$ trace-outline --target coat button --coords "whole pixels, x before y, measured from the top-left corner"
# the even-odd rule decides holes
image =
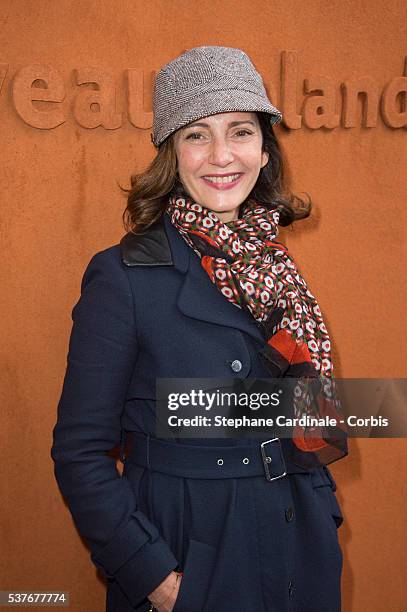
[[[233,360],[231,364],[231,369],[235,372],[240,372],[242,369],[242,364],[240,360]]]
[[[293,520],[294,512],[292,507],[288,507],[285,511],[285,517],[287,522],[291,522]]]
[[[219,465],[223,465],[224,462],[222,458],[220,458],[217,460],[217,464]]]
[[[246,465],[249,464],[249,460],[250,462],[249,458],[245,457],[245,459],[244,457],[242,461],[244,465],[245,463]]]

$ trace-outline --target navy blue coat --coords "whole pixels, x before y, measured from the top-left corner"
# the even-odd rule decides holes
[[[141,238],[128,233],[120,243],[94,255],[83,276],[80,299],[72,310],[73,323],[66,370],[51,453],[55,466],[55,476],[79,531],[90,547],[92,560],[107,579],[107,611],[114,612],[146,611],[149,605],[146,596],[176,567],[185,571],[174,612],[194,612],[230,610],[237,612],[338,612],[340,608],[340,581],[343,561],[336,531],[343,519],[334,491],[336,487],[328,468],[290,475],[270,483],[264,476],[211,480],[170,476],[126,461],[122,477],[108,451],[120,443],[122,429],[155,434],[155,382],[157,377],[184,378],[268,377],[256,351],[264,345],[263,333],[249,315],[226,300],[209,279],[198,258],[166,216]],[[260,440],[226,440],[224,445],[259,444]],[[232,371],[231,362],[238,360],[243,365],[239,372]]]

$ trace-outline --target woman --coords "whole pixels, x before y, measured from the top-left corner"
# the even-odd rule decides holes
[[[242,50],[213,46],[190,49],[161,69],[155,83],[153,141],[159,151],[147,171],[133,178],[124,219],[129,231],[119,244],[94,255],[84,274],[81,297],[73,310],[73,327],[52,452],[57,480],[79,530],[90,546],[92,560],[108,579],[107,608],[109,612],[145,611],[176,612],[220,611],[333,612],[340,610],[340,580],[343,560],[336,531],[343,519],[335,497],[335,484],[323,461],[307,465],[308,458],[319,455],[291,440],[263,441],[248,439],[201,440],[197,439],[161,440],[155,436],[155,383],[157,378],[235,378],[308,375],[311,371],[329,376],[331,368],[329,340],[317,303],[282,244],[275,242],[279,223],[284,226],[309,213],[293,209],[294,196],[284,197],[282,158],[272,127],[282,116],[268,99],[260,76]],[[126,448],[122,478],[109,451],[121,441]]]

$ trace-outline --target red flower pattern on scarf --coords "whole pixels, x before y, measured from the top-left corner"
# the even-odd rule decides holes
[[[226,299],[239,307],[246,307],[257,321],[264,322],[272,310],[278,307],[284,309],[284,316],[274,330],[273,344],[288,357],[289,363],[306,359],[310,360],[320,376],[328,376],[332,373],[331,342],[317,300],[309,290],[304,279],[300,274],[286,247],[274,239],[278,236],[278,223],[280,214],[278,210],[269,210],[264,206],[251,201],[246,204],[243,217],[224,224],[214,212],[188,199],[172,197],[167,210],[173,223],[187,242],[201,258],[201,264]],[[219,251],[219,256],[203,254],[196,237]]]
[[[280,312],[279,320],[270,328],[270,324],[263,326],[267,333],[266,346],[260,353],[272,372],[278,366],[283,376],[321,378],[332,378],[331,343],[318,303],[288,252],[287,247],[276,241],[280,213],[252,200],[245,202],[242,217],[225,223],[212,211],[188,198],[170,196],[166,211],[173,224],[185,240],[201,259],[201,265],[224,297],[237,307],[246,309],[260,323],[273,322],[273,313]],[[295,427],[293,435],[293,441],[298,451],[314,456],[316,463],[328,464],[347,454],[346,439],[327,439],[322,428],[310,428],[307,435],[307,428]],[[337,407],[331,386],[322,382],[322,391],[310,402],[307,387],[298,386],[299,392],[293,407],[300,406],[298,415],[303,414],[304,407],[319,417],[338,416]]]

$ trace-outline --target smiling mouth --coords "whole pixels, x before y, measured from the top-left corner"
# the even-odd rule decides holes
[[[228,189],[233,189],[234,186],[238,184],[244,173],[240,172],[240,173],[236,172],[236,174],[228,174],[225,176],[203,176],[202,179],[211,189],[216,189],[219,191],[224,191]]]
[[[215,186],[229,186],[235,183],[239,180],[243,173],[237,173],[225,176],[202,176],[203,180]]]

